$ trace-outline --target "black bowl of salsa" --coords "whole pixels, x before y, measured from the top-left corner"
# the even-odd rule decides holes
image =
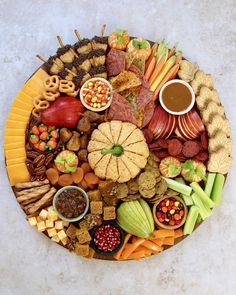
[[[68,186],[61,188],[55,195],[53,199],[53,205],[54,209],[58,215],[61,219],[70,222],[75,222],[81,220],[87,212],[89,208],[89,200],[87,194],[84,190],[79,187],[75,186]]]

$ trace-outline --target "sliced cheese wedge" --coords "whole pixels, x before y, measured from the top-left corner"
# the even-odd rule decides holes
[[[16,98],[13,102],[12,107],[16,107],[27,111],[31,112],[33,107],[33,104],[31,105],[25,103],[17,99]]]
[[[25,146],[25,142],[24,138],[21,142],[5,143],[4,144],[4,148],[5,152],[7,150],[11,150],[19,148],[24,148]]]
[[[21,115],[13,113],[10,112],[8,116],[9,121],[10,120],[14,120],[24,122],[28,122],[28,117],[25,116],[25,117]]]
[[[24,164],[25,162],[25,157],[21,157],[19,158],[18,158],[6,160],[6,163],[8,166],[16,164]]]
[[[5,151],[6,160],[11,159],[23,157],[27,158],[26,157],[26,155],[25,148],[16,148],[18,149],[6,150]]]
[[[21,90],[22,91],[28,95],[32,97],[34,97],[40,95],[40,94],[39,92],[34,90],[28,86],[26,85],[24,85]]]
[[[29,111],[16,107],[11,107],[10,112],[10,114],[17,114],[23,116],[27,118],[29,118],[31,111]]]
[[[18,142],[26,141],[25,140],[25,136],[5,136],[4,139],[4,145],[7,144]]]
[[[16,99],[23,102],[24,103],[29,104],[27,105],[33,106],[33,98],[27,94],[22,91],[20,91],[15,98]]]
[[[37,93],[42,94],[43,90],[44,92],[45,90],[44,84],[42,79],[37,77],[38,76],[32,76],[25,84],[30,88],[37,92]]]
[[[37,76],[37,77],[42,79],[43,80],[47,78],[48,76],[49,78],[49,75],[46,71],[41,68],[39,68],[35,74],[32,76]]]
[[[25,128],[18,129],[14,128],[6,128],[5,131],[4,137],[9,136],[25,136]]]
[[[30,177],[26,164],[22,164],[23,163],[19,164],[9,165],[7,167],[8,176],[10,181],[11,186],[14,186],[16,183],[21,182],[25,182],[29,181]]]
[[[27,124],[27,122],[18,121],[14,120],[7,120],[6,124],[6,128],[25,129]]]

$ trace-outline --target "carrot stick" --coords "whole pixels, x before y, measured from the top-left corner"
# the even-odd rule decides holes
[[[154,56],[149,64],[149,66],[148,66],[144,76],[146,76],[144,77],[148,80],[153,72],[155,67],[156,61],[157,61],[155,57]]]
[[[169,50],[168,57],[169,58],[175,54],[177,46],[178,46],[178,44],[177,42],[171,50]]]
[[[154,236],[157,238],[163,238],[167,237],[174,236],[175,233],[174,230],[170,229],[161,229],[154,231]]]
[[[148,69],[150,62],[151,64],[151,61],[155,55],[158,47],[158,45],[156,42],[152,47],[150,56],[149,57],[146,62],[145,67],[145,74],[147,70],[147,67]]]
[[[124,242],[121,248],[113,257],[114,258],[118,260],[119,260],[120,257],[123,251],[123,250],[128,242],[131,236],[131,234],[126,234],[124,240]]]
[[[140,246],[132,253],[135,253],[141,251],[141,250],[144,251],[146,257],[146,255],[150,255],[154,252],[153,251],[141,245],[142,246]]]
[[[146,255],[145,254],[144,250],[140,250],[139,252],[134,252],[129,255],[126,259],[131,259],[129,260],[136,259],[137,260],[143,257],[148,256]],[[123,260],[123,257],[122,258]]]
[[[176,60],[175,64],[179,64],[182,59],[183,55],[182,56],[182,52],[178,52],[176,55]]]
[[[164,238],[154,238],[156,239],[152,239],[151,241],[157,245],[161,247],[163,244]],[[148,239],[150,240],[150,238]]]
[[[146,240],[146,241],[142,243],[142,246],[146,247],[148,249],[152,250],[154,252],[159,252],[161,249],[161,247],[150,241]]]
[[[167,60],[167,54],[168,50],[166,49],[162,56],[157,60],[156,64],[151,76],[150,75],[149,81],[148,79],[150,85],[152,85],[152,84],[155,80],[163,68]]]
[[[180,229],[175,230],[175,233],[174,238],[176,239],[183,236],[183,232],[182,228],[178,228]]]
[[[172,79],[174,79],[179,69],[179,64],[175,64],[169,71],[159,85],[156,89],[153,96],[153,100],[156,100],[160,91],[160,90],[165,83]]]
[[[174,245],[174,237],[166,237],[165,239],[164,237],[163,244],[164,245]]]
[[[127,244],[123,251],[121,258],[123,259],[127,259],[130,255],[130,254],[134,252],[136,248],[142,244],[144,241],[145,243],[145,239],[143,238],[139,238],[136,240],[137,241],[131,244]]]

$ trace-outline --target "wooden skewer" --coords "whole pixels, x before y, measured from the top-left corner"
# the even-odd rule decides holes
[[[58,34],[57,39],[59,43],[62,48],[64,47],[64,45],[60,36]]]
[[[82,39],[78,30],[75,29],[74,31],[79,41],[83,40]]]
[[[35,56],[40,60],[45,63],[47,62],[47,60],[38,54]]]
[[[106,24],[103,24],[101,32],[100,37],[103,37],[106,29]]]
[[[91,45],[93,50],[96,49],[96,43],[93,39],[93,41],[91,41]]]
[[[77,76],[74,72],[66,68],[65,69],[66,71],[71,74],[75,77]]]

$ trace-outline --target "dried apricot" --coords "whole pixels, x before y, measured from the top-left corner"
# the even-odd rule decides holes
[[[71,185],[73,182],[72,175],[70,174],[64,174],[60,175],[58,180],[58,184],[63,187],[66,186]]]
[[[49,168],[48,170],[47,168],[46,175],[51,184],[54,185],[58,182],[59,177],[59,173],[57,169],[53,168]]]
[[[82,181],[84,176],[84,172],[82,168],[80,167],[78,167],[76,171],[77,172],[75,172],[71,174],[72,176],[73,182],[77,184],[78,184]]]

